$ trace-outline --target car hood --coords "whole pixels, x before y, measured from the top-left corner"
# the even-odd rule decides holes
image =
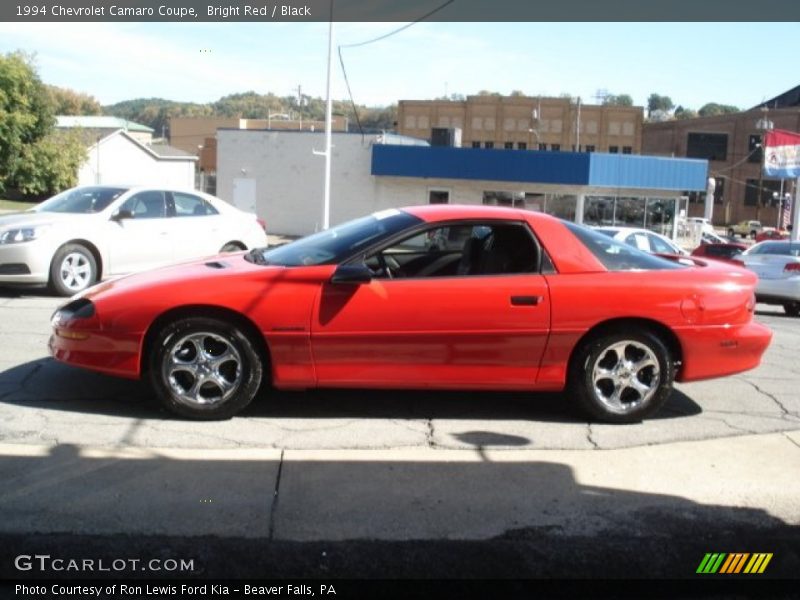
[[[131,298],[146,304],[161,305],[191,303],[216,303],[237,295],[261,294],[275,282],[287,280],[298,282],[320,282],[329,277],[335,267],[330,265],[319,267],[288,267],[256,264],[245,259],[246,252],[218,255],[126,276],[101,283],[90,288],[80,295],[96,302],[118,301],[124,297],[126,304]]]
[[[58,213],[52,212],[44,212],[26,211],[15,213],[7,214],[0,216],[0,229],[59,223],[70,223],[79,222],[96,216],[100,213],[86,214]]]

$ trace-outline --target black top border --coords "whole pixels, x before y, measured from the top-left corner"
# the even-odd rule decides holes
[[[795,0],[762,0],[756,3],[734,2],[726,0],[547,0],[201,0],[12,0],[0,3],[0,20],[10,22],[325,22],[411,22],[424,18],[428,21],[455,22],[772,22],[800,21],[800,3]]]

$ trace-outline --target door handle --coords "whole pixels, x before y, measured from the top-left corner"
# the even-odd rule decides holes
[[[522,295],[518,296],[511,296],[511,304],[514,306],[535,306],[543,301],[543,296],[533,296]]]

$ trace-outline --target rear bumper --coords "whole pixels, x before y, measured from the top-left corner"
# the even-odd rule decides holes
[[[686,382],[725,376],[749,370],[758,366],[772,338],[772,331],[758,322],[751,322],[745,325],[712,327],[695,327],[676,330],[681,343],[683,354],[683,365],[676,379],[680,382]]]

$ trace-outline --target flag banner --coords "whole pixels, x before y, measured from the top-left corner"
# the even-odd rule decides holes
[[[765,133],[764,144],[764,159],[763,172],[765,176],[784,178],[793,178],[800,177],[800,134],[782,130],[772,130]]]
[[[787,195],[783,202],[783,207],[780,226],[780,229],[786,229],[791,222],[791,215],[792,201],[791,197]]]

